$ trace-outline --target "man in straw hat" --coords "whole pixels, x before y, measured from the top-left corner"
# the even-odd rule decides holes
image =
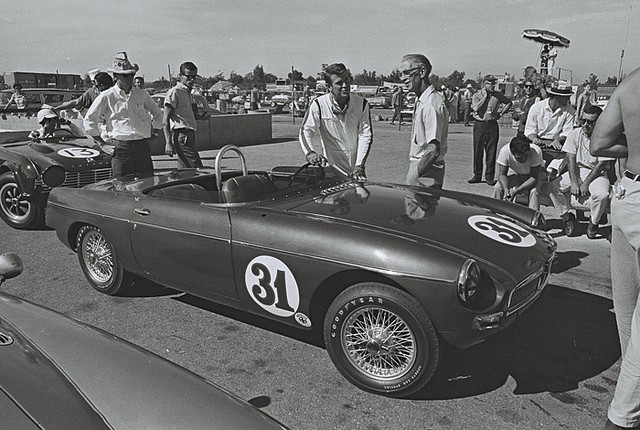
[[[563,169],[564,154],[561,150],[568,135],[573,128],[574,118],[573,110],[569,105],[569,100],[572,93],[572,87],[564,81],[558,81],[553,83],[551,87],[547,89],[548,98],[534,103],[529,110],[525,126],[524,133],[533,143],[542,149],[545,162],[542,170],[545,177],[539,181],[540,195],[549,195],[564,224],[564,231],[567,236],[571,236],[575,229],[575,216],[569,212],[568,203],[564,195],[560,190],[558,175]]]
[[[89,109],[84,120],[84,124],[87,134],[93,137],[100,144],[106,143],[101,136],[100,124],[104,121],[106,125],[105,136],[113,143],[115,152],[112,161],[113,177],[119,177],[135,173],[143,176],[153,172],[153,165],[150,152],[149,139],[153,128],[162,128],[163,124],[162,112],[147,91],[133,87],[134,76],[138,70],[138,66],[130,62],[125,52],[118,52],[113,59],[113,67],[107,70],[114,75],[116,83],[113,87],[100,93]]]

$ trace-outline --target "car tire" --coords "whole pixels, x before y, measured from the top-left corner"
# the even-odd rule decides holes
[[[5,223],[12,227],[19,229],[28,229],[40,227],[44,224],[44,212],[42,207],[35,203],[23,197],[19,187],[14,178],[12,173],[8,172],[0,175],[0,216]]]
[[[96,226],[83,226],[79,231],[77,235],[77,253],[79,262],[82,270],[85,276],[93,288],[102,293],[109,295],[118,295],[131,286],[131,275],[125,271],[123,266],[119,259],[113,246]]]
[[[381,283],[362,283],[350,287],[337,296],[328,309],[324,323],[324,339],[327,350],[332,361],[345,378],[358,387],[366,391],[391,397],[406,397],[422,389],[431,379],[436,369],[440,354],[440,346],[437,333],[425,310],[414,297],[396,288]]]

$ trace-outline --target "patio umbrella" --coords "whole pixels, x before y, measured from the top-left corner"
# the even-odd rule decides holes
[[[539,43],[551,45],[559,47],[568,48],[570,44],[570,40],[554,32],[546,30],[534,29],[525,29],[522,34],[522,37]]]

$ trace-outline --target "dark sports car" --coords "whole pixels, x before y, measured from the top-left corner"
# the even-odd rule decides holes
[[[440,343],[444,340],[457,347],[468,347],[506,327],[537,299],[547,282],[557,244],[540,228],[544,220],[539,212],[514,204],[473,194],[394,184],[352,181],[331,167],[277,167],[269,171],[249,171],[239,148],[227,146],[219,151],[213,168],[160,171],[149,177],[106,181],[79,189],[53,189],[48,203],[47,220],[65,245],[76,251],[83,271],[92,286],[103,293],[116,294],[131,286],[136,275],[157,283],[306,330],[316,329],[322,333],[331,359],[347,379],[364,390],[400,398],[418,391],[430,380],[438,364]],[[241,169],[222,169],[222,159],[231,151],[239,156]]]
[[[58,313],[8,294],[0,293],[0,428],[10,430],[60,430],[79,429],[86,430],[143,429],[166,430],[170,429],[271,430],[286,428],[270,417],[223,389],[165,359],[98,329],[81,323]],[[14,254],[2,254],[0,258],[0,284],[4,280],[18,275],[22,269],[21,260]]]
[[[111,178],[111,156],[96,148],[91,138],[75,136],[67,129],[59,129],[54,132],[54,136],[37,142],[22,138],[5,140],[0,145],[0,218],[9,225],[15,228],[34,228],[42,225],[44,220],[44,209],[49,191],[54,187],[79,187]]]

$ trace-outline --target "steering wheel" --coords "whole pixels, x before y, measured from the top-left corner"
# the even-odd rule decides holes
[[[296,170],[296,171],[292,176],[289,181],[287,185],[287,188],[292,186],[295,179],[299,176],[302,171],[313,165],[310,163],[306,163]],[[320,166],[316,166],[322,169],[322,170],[324,174],[324,167]]]
[[[240,160],[241,164],[242,175],[244,176],[248,175],[245,157],[237,146],[229,144],[221,148],[216,156],[214,164],[215,169],[216,181],[218,190],[221,192],[222,180],[222,173],[220,164],[221,164],[224,154],[229,151],[232,151],[236,153]]]

